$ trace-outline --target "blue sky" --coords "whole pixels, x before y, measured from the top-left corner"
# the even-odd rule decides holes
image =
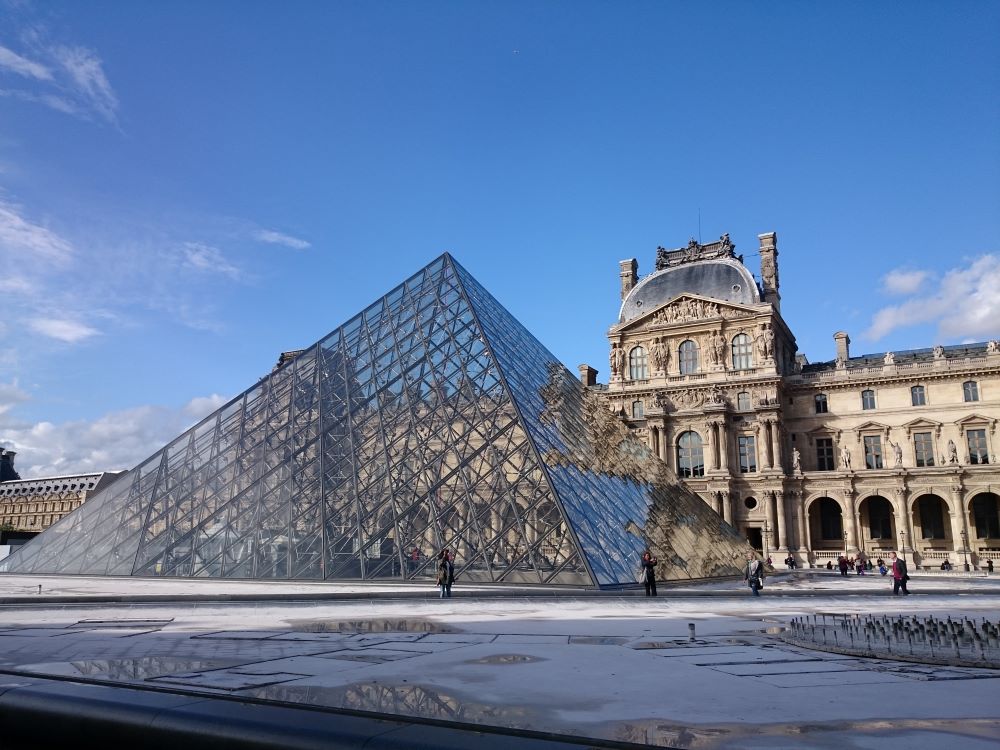
[[[783,314],[811,361],[833,358],[833,331],[847,329],[858,354],[1000,337],[1000,4],[993,2],[743,3],[597,2],[61,3],[0,2],[0,444],[16,449],[23,475],[130,467],[192,422],[269,371],[280,351],[310,344],[447,249],[573,370],[588,361],[607,377],[606,329],[617,320],[619,259],[635,257],[648,274],[658,245],[680,247],[692,236],[711,242],[727,231],[755,273],[757,234],[778,232]]]

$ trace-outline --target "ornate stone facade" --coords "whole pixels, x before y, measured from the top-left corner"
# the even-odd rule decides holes
[[[613,412],[713,508],[779,565],[789,553],[801,565],[823,565],[843,553],[877,558],[900,548],[920,566],[1000,563],[1000,434],[1000,341],[851,357],[847,333],[835,333],[836,358],[813,365],[797,352],[794,335],[781,316],[776,234],[759,235],[762,283],[754,281],[726,235],[720,242],[657,252],[656,272],[640,280],[636,260],[621,261],[622,314],[608,334],[613,372],[607,386],[595,385]]]

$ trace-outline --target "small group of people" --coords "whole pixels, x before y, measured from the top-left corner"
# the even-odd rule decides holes
[[[785,558],[784,563],[788,570],[794,570],[797,566],[795,558],[790,554]]]

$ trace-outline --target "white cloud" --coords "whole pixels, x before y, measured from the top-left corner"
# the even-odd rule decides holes
[[[41,64],[27,59],[17,54],[6,47],[0,46],[0,69],[6,69],[22,76],[44,81],[48,81],[52,80],[52,74],[47,67]]]
[[[197,397],[188,402],[183,408],[183,411],[194,420],[199,420],[220,408],[229,401],[229,398],[218,394],[214,394],[204,397]]]
[[[66,265],[74,254],[74,248],[70,243],[51,230],[26,220],[16,206],[0,201],[0,256],[6,251],[12,256],[24,252],[31,253],[37,260],[43,260],[59,265]]]
[[[4,414],[17,404],[26,401],[30,399],[30,395],[19,387],[17,380],[7,383],[0,382],[0,415]]]
[[[214,394],[206,397],[196,398],[179,408],[144,406],[110,413],[93,420],[79,420],[56,424],[46,421],[29,424],[15,424],[0,411],[0,430],[5,446],[18,452],[18,470],[23,478],[133,468],[194,424],[202,415],[194,416],[199,410],[212,410],[211,405],[225,403],[228,399]]]
[[[939,341],[995,338],[1000,330],[1000,296],[996,291],[1000,286],[1000,255],[988,254],[975,259],[966,267],[952,269],[943,276],[937,289],[928,294],[907,300],[901,304],[883,308],[874,315],[869,329],[863,334],[866,338],[877,341],[896,329],[919,324],[937,323]]]
[[[29,295],[35,291],[35,284],[22,277],[16,276],[12,276],[8,278],[0,278],[0,294],[12,294]]]
[[[30,328],[39,334],[69,343],[75,343],[100,333],[99,331],[85,324],[74,320],[54,318],[33,318],[28,321]]]
[[[895,269],[883,277],[883,289],[890,294],[903,295],[913,294],[917,292],[929,276],[928,272],[919,270],[907,271],[900,269]]]
[[[188,242],[183,244],[182,253],[184,266],[200,272],[216,273],[228,276],[237,281],[242,276],[241,271],[227,260],[219,249],[205,244],[193,242]]]
[[[55,57],[67,73],[71,84],[71,89],[95,111],[109,122],[114,123],[117,116],[118,100],[103,70],[101,61],[94,52],[81,47],[57,47],[52,50]]]
[[[258,230],[254,235],[257,240],[266,243],[283,245],[295,249],[306,249],[312,246],[309,242],[272,230]]]

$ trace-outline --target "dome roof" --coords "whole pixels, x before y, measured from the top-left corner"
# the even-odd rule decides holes
[[[740,304],[760,303],[759,290],[753,277],[743,264],[733,258],[718,258],[674,266],[655,272],[638,283],[629,293],[622,304],[619,321],[624,323],[656,308],[681,294],[688,293]]]

